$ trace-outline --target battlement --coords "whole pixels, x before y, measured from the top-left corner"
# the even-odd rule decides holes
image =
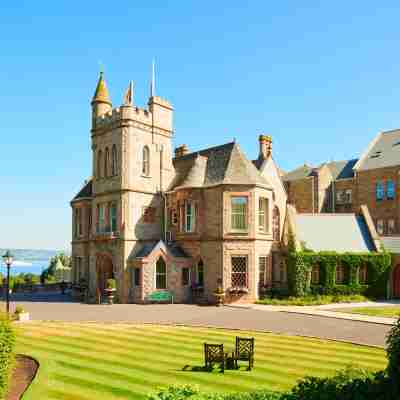
[[[106,113],[96,118],[96,128],[104,128],[119,121],[124,120],[130,120],[147,124],[152,124],[152,116],[150,111],[135,106],[123,105],[124,106],[117,107]]]

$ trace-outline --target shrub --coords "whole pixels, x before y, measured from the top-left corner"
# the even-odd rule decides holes
[[[189,385],[183,386],[172,386],[165,388],[160,388],[156,394],[147,396],[149,400],[184,400],[188,399],[193,400],[281,400],[282,394],[264,390],[246,393],[240,393],[222,394],[200,392],[200,391],[197,387]]]
[[[387,372],[392,381],[398,386],[400,386],[400,317],[392,328],[388,335],[387,340],[387,351],[388,363]]]
[[[15,314],[21,314],[25,312],[24,308],[21,306],[17,306],[15,310]]]
[[[10,324],[8,320],[0,320],[0,398],[4,398],[8,385],[10,375],[12,367],[14,361],[13,352],[15,344],[15,336]]]

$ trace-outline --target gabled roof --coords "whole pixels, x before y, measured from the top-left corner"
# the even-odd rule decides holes
[[[363,217],[355,214],[299,214],[295,213],[295,236],[306,248],[315,251],[359,252],[376,251],[375,247],[367,225]]]
[[[388,131],[379,133],[370,143],[366,150],[354,167],[354,170],[359,171],[367,170],[400,165],[400,129]]]
[[[73,199],[72,201],[73,201],[86,198],[91,198],[92,196],[92,179],[88,180],[90,181],[85,182],[84,186],[82,188],[78,193]]]
[[[314,169],[313,167],[306,164],[303,165],[289,172],[282,176],[283,181],[291,181],[303,179],[307,177],[311,176],[312,173]]]
[[[354,173],[353,168],[356,163],[359,159],[351,159],[353,160],[335,161],[329,162],[324,164],[329,168],[329,169],[331,173],[334,180],[337,180],[350,178],[354,177]]]
[[[133,258],[144,258],[149,256],[150,254],[159,249],[163,249],[166,253],[167,252],[174,257],[181,257],[188,258],[188,256],[179,246],[174,243],[170,243],[166,244],[163,240],[159,240],[158,242],[154,242],[146,243],[137,253],[133,255]]]
[[[358,160],[356,158],[351,160],[336,161],[326,162],[321,164],[317,167],[313,167],[306,164],[295,169],[283,175],[282,179],[285,181],[293,181],[303,179],[310,176],[314,173],[319,171],[322,167],[327,166],[334,180],[338,180],[342,179],[351,178],[354,176],[353,168]]]
[[[220,184],[258,184],[270,188],[270,184],[260,173],[250,160],[248,160],[241,150],[238,144],[232,142],[219,146],[213,147],[179,157],[173,160],[174,166],[176,171],[176,175],[171,185],[171,189],[179,187],[202,187]]]

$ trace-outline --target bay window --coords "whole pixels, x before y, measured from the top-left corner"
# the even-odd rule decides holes
[[[245,196],[235,196],[231,198],[231,226],[232,230],[240,230],[242,231],[247,230],[248,224],[247,220],[248,210],[248,198]]]
[[[268,224],[269,202],[267,198],[259,198],[258,219],[259,227],[259,231],[265,233],[267,233],[269,229]]]
[[[195,231],[196,215],[196,210],[194,202],[189,201],[185,201],[184,206],[184,212],[185,216],[184,225],[184,231],[189,233]]]

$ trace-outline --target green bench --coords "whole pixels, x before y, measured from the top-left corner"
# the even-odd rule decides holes
[[[171,292],[167,291],[156,291],[148,295],[148,299],[150,302],[154,302],[158,303],[171,302],[169,303],[173,304],[173,295]]]

